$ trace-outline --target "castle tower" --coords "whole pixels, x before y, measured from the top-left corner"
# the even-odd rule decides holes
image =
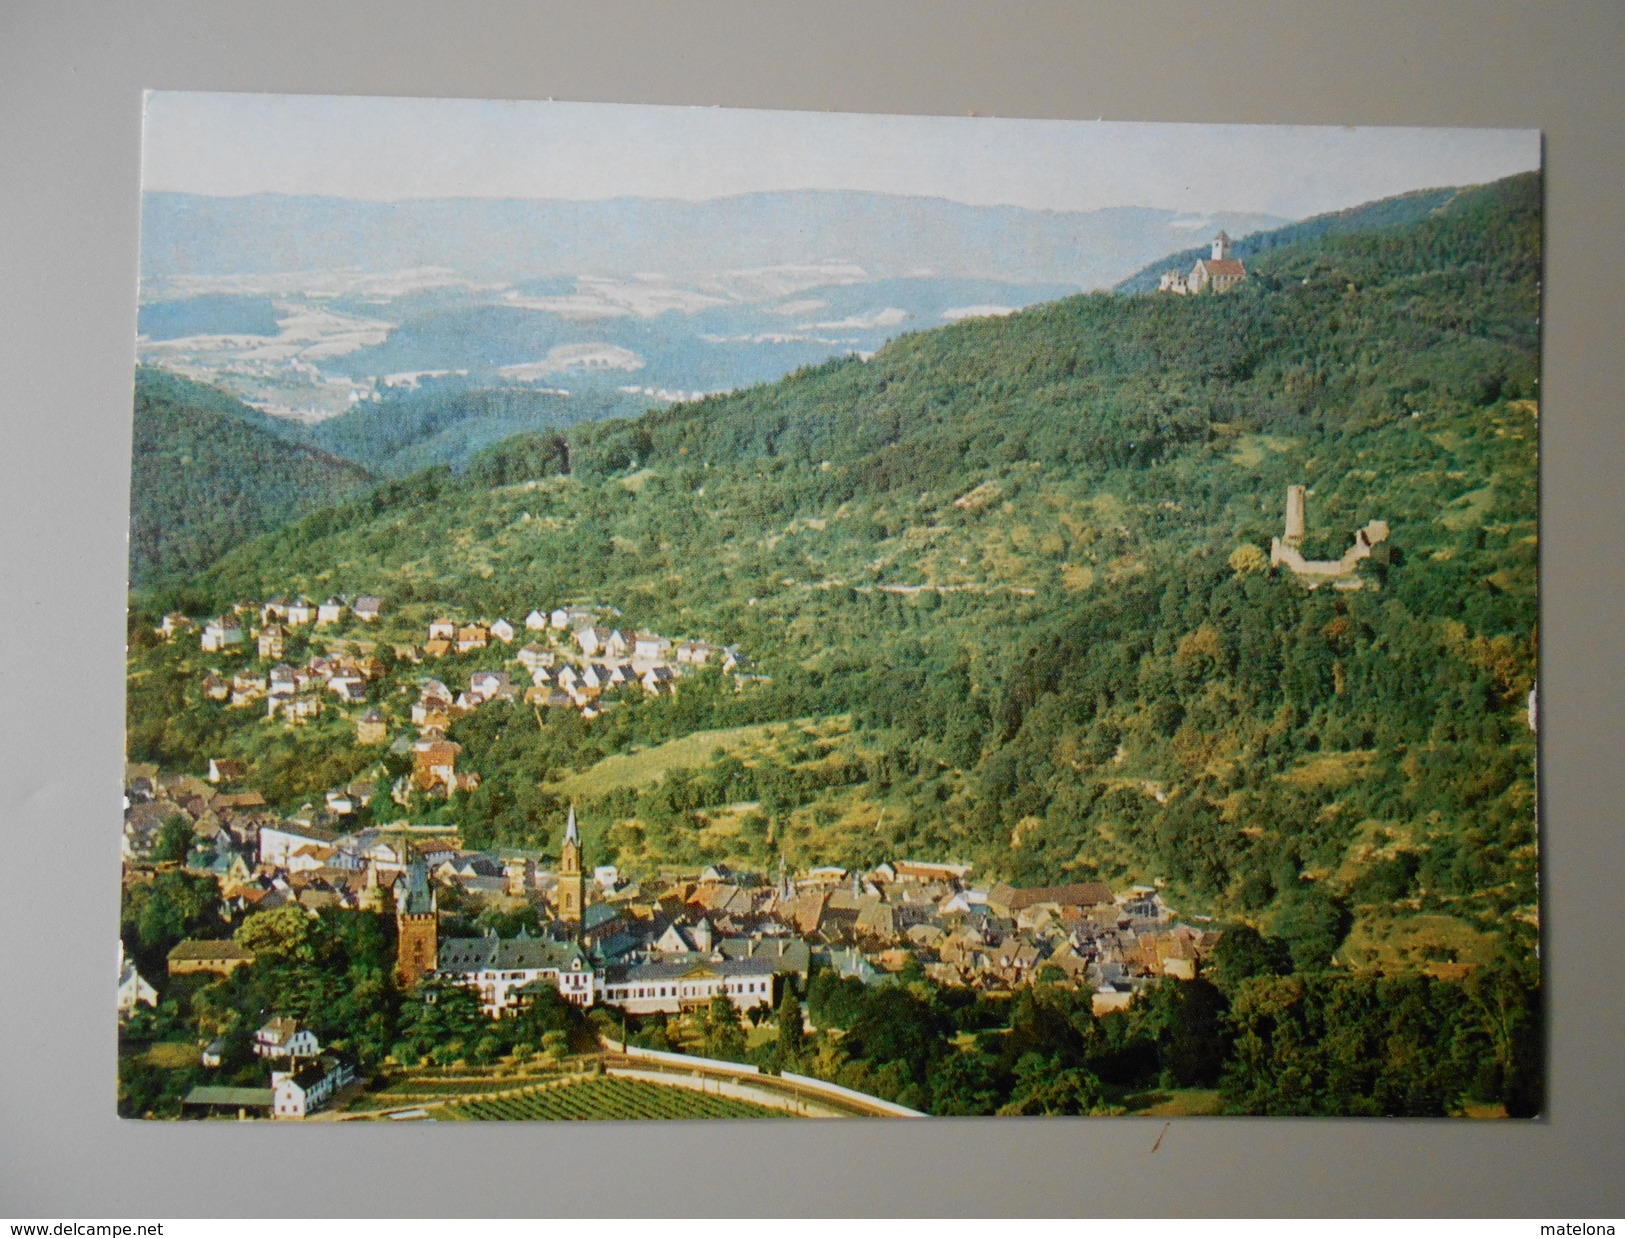
[[[1211,258],[1218,260],[1230,259],[1232,240],[1222,229],[1213,240]]]
[[[1299,484],[1288,485],[1283,543],[1288,546],[1295,546],[1302,542],[1305,530],[1306,486]]]
[[[583,917],[585,899],[582,854],[573,803],[568,814],[564,839],[562,844],[557,889],[557,912],[559,920],[566,924],[579,925]]]
[[[398,937],[395,975],[400,988],[408,988],[437,967],[438,931],[437,899],[428,882],[427,868],[420,857],[412,861],[406,875],[397,886],[396,896],[397,906],[396,912]]]

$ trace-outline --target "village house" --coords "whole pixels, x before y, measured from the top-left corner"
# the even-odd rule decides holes
[[[659,661],[665,660],[672,650],[672,641],[655,633],[640,631],[634,637],[632,656],[636,659]]]
[[[301,596],[288,604],[285,621],[288,626],[302,626],[311,624],[316,620],[317,606],[307,598]]]
[[[511,675],[504,671],[476,671],[470,677],[469,692],[480,701],[489,701],[503,688],[511,685]]]
[[[500,617],[489,625],[489,635],[505,643],[511,643],[516,634],[512,625],[504,618]]]
[[[414,762],[413,785],[416,790],[428,793],[440,788],[450,794],[458,789],[456,759],[463,749],[456,742],[443,739],[433,740],[421,740],[414,745]]]
[[[119,979],[117,991],[117,1012],[121,1022],[133,1014],[137,1005],[144,1004],[155,1008],[159,1002],[156,989],[141,977],[134,963],[126,958],[122,939],[119,944]]]
[[[241,760],[221,758],[210,758],[207,777],[209,782],[216,784],[240,779],[246,770],[244,764]]]
[[[266,695],[268,684],[267,677],[254,672],[242,672],[232,677],[229,702],[234,708],[250,704],[261,699]]]
[[[301,1119],[320,1109],[340,1090],[354,1081],[356,1076],[352,1064],[335,1057],[324,1057],[291,1071],[273,1071],[271,1077],[273,1097],[272,1116],[278,1119]]]
[[[219,702],[228,700],[232,692],[230,683],[216,673],[211,671],[200,682],[200,691],[206,699]]]
[[[364,595],[356,598],[353,608],[353,613],[358,620],[369,624],[379,619],[381,615],[383,602],[380,597],[372,595]]]
[[[286,628],[278,623],[273,623],[261,629],[257,638],[258,657],[268,660],[280,659],[285,655],[287,632]]]
[[[157,631],[166,637],[172,637],[185,628],[191,627],[192,623],[188,616],[180,612],[170,612],[163,617]]]
[[[274,1016],[255,1032],[253,1039],[253,1051],[261,1057],[274,1058],[286,1057],[290,1058],[313,1057],[319,1053],[319,1045],[314,1033],[299,1026],[297,1020],[286,1016]]]
[[[516,656],[517,661],[529,671],[552,666],[555,661],[555,654],[549,649],[533,641],[521,648]]]
[[[227,976],[239,967],[252,963],[255,956],[232,939],[185,939],[172,948],[167,957],[167,971],[171,977],[206,972]]]
[[[549,625],[549,617],[538,609],[532,609],[526,617],[524,622],[526,630],[533,632],[545,630]]]
[[[201,638],[201,649],[206,652],[220,652],[233,645],[241,644],[244,640],[243,629],[235,619],[219,617],[208,621],[204,628]]]
[[[457,632],[456,641],[456,649],[459,654],[485,648],[488,643],[488,630],[477,623],[460,627]]]
[[[1078,907],[1111,906],[1114,901],[1110,888],[1105,883],[1088,882],[1064,886],[1018,889],[998,882],[987,891],[986,904],[989,910],[1001,917],[1012,918],[1025,909],[1044,904],[1051,904],[1057,907]]]
[[[286,621],[289,603],[285,596],[278,595],[265,602],[260,609],[260,618],[262,623],[268,624],[278,621]]]
[[[257,856],[259,864],[278,869],[286,869],[294,852],[310,844],[332,846],[338,840],[338,834],[319,827],[298,825],[290,821],[261,824],[257,837]]]
[[[676,659],[679,664],[703,667],[716,652],[713,646],[702,640],[686,640],[676,647]]]
[[[301,695],[292,697],[272,697],[268,702],[267,719],[274,719],[280,716],[290,725],[304,725],[321,714],[323,705],[321,699],[314,695]]]
[[[648,694],[654,695],[675,692],[676,674],[669,666],[658,665],[650,668],[643,674],[640,681]]]
[[[318,606],[315,620],[318,627],[337,623],[342,619],[345,608],[343,602],[335,597],[330,597]]]
[[[357,719],[357,729],[356,742],[361,745],[373,745],[382,744],[387,741],[387,726],[384,716],[375,708],[370,708]]]

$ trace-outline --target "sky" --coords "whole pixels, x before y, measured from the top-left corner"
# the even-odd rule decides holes
[[[274,193],[384,200],[461,197],[596,200],[625,196],[698,200],[777,189],[841,189],[933,196],[970,204],[1072,210],[1141,205],[1183,211],[1259,211],[1295,219],[1418,188],[1481,183],[1540,166],[1539,132],[1526,130],[1138,124],[1117,122],[897,116],[607,104],[172,92],[150,92],[146,100],[143,189],[223,196]]]

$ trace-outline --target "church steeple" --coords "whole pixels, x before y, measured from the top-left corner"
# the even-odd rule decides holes
[[[579,926],[584,912],[585,888],[581,847],[573,802],[568,812],[564,838],[562,843],[558,878],[557,911],[560,923]]]

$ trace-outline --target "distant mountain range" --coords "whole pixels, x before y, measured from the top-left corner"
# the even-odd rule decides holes
[[[912,275],[1069,285],[1076,291],[1107,286],[1150,259],[1224,228],[1238,236],[1287,221],[1257,213],[1188,214],[1139,206],[1082,211],[1047,211],[1005,206],[973,206],[941,199],[856,192],[803,191],[748,194],[698,202],[633,198],[598,201],[447,199],[378,202],[322,197],[267,195],[221,198],[169,193],[143,195],[142,279],[155,296],[169,296],[196,279],[352,270],[377,274],[437,266],[467,280],[507,285],[549,276],[738,273],[835,262],[861,267],[864,279]]]
[[[703,202],[633,199],[587,202],[458,199],[385,203],[314,197],[213,198],[153,192],[143,199],[141,360],[222,387],[272,415],[317,423],[428,376],[465,378],[475,385],[636,397],[646,405],[750,386],[844,353],[871,354],[895,335],[976,316],[994,316],[1112,283],[1154,257],[1225,229],[1239,236],[1283,221],[1258,214],[1187,215],[1142,207],[1070,212],[970,206],[941,199],[809,191],[747,195]]]

